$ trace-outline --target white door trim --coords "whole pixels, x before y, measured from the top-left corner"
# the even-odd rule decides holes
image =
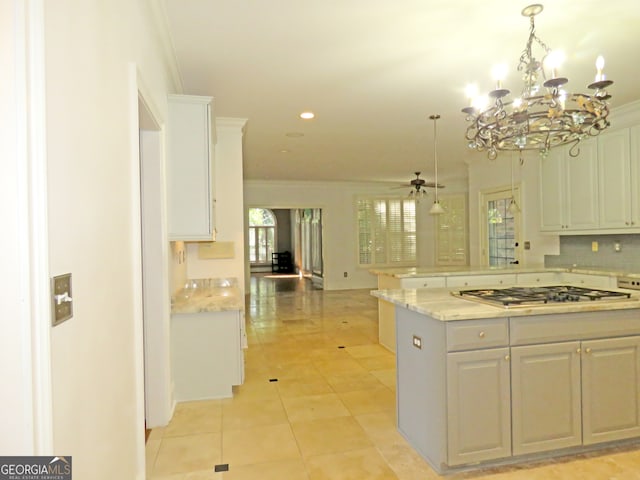
[[[22,201],[18,203],[21,218],[25,221],[21,229],[22,245],[19,251],[21,270],[21,290],[23,297],[22,321],[25,334],[21,340],[30,343],[24,346],[24,352],[30,352],[30,358],[23,358],[25,375],[30,375],[31,391],[24,397],[31,400],[33,441],[33,455],[51,455],[53,450],[53,400],[51,374],[51,318],[48,243],[48,199],[47,184],[45,71],[44,4],[43,0],[16,1],[14,3],[16,14],[17,72],[20,77],[17,81],[20,91],[18,102],[19,153],[21,168],[18,181],[20,185]]]
[[[137,478],[145,478],[145,448],[144,427],[146,418],[148,427],[164,426],[170,421],[175,404],[173,398],[170,362],[170,314],[169,249],[166,216],[166,187],[164,161],[164,123],[136,64],[130,63],[131,182],[132,214],[132,262],[135,267],[133,273],[135,368],[136,392]],[[141,125],[140,118],[141,112],[144,116],[146,125]]]

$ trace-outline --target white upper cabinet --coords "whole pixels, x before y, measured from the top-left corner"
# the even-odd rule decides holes
[[[581,154],[576,157],[569,157],[566,148],[552,150],[547,158],[542,158],[540,162],[541,231],[568,233],[578,231],[585,233],[640,233],[640,125],[636,125],[637,113],[633,120],[626,118],[622,122],[625,128],[608,131],[595,138],[580,144]]]
[[[168,226],[169,240],[177,240],[210,241],[215,240],[214,148],[215,144],[214,123],[212,119],[212,97],[181,95],[168,95],[167,151],[167,175]]]
[[[540,179],[541,225],[541,230],[546,231],[557,231],[565,228],[565,223],[564,212],[565,208],[564,191],[564,150],[552,150],[547,157],[540,157]]]
[[[567,147],[552,150],[549,155],[540,161],[541,214],[542,214],[541,231],[570,231],[596,229],[599,225],[598,216],[598,165],[597,144],[595,140],[582,142],[579,146],[581,152],[575,157],[571,156]]]
[[[640,229],[640,126],[635,126],[630,129],[630,167],[631,189],[631,221],[633,226]]]
[[[626,128],[621,130],[603,134],[598,140],[600,212],[600,228],[624,228],[633,226],[632,213],[631,182],[630,170],[631,166],[630,141],[630,129]]]

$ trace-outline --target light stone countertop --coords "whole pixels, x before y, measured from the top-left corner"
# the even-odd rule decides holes
[[[188,280],[184,287],[173,295],[171,301],[171,313],[196,313],[230,311],[240,311],[244,310],[244,299],[241,291],[237,283],[237,279],[230,278],[228,279],[198,279]]]
[[[408,289],[386,290],[375,290],[370,293],[376,297],[413,311],[444,321],[537,315],[629,309],[637,309],[640,316],[640,292],[633,292],[630,299],[618,300],[600,300],[584,302],[572,302],[505,308],[501,306],[495,306],[455,297],[450,293],[459,289],[442,288],[438,289]],[[631,292],[627,290],[620,290],[627,292]],[[613,288],[609,290],[619,290]]]
[[[640,273],[636,272],[631,272],[595,267],[576,267],[566,268],[558,267],[530,266],[515,265],[504,267],[470,266],[411,267],[370,269],[370,273],[376,275],[382,275],[397,278],[408,278],[432,276],[454,276],[494,274],[557,272],[565,272],[594,275],[606,275],[614,277],[625,276],[632,278],[640,278]]]

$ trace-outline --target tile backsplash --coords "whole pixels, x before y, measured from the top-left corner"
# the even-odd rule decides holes
[[[560,255],[545,255],[545,267],[588,267],[603,268],[628,272],[640,273],[640,234],[613,234],[609,235],[588,235],[560,236]],[[594,242],[597,242],[597,251],[593,252]],[[615,249],[619,245],[619,252]]]

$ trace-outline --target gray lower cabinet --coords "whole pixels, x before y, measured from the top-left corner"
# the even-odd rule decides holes
[[[398,429],[415,449],[440,473],[479,464],[517,462],[567,451],[579,452],[591,445],[640,437],[640,317],[638,310],[574,313],[445,322],[396,306],[397,411]]]
[[[448,408],[447,413],[448,435],[448,465],[453,466],[511,456],[511,425],[509,348],[497,348],[495,349],[448,353],[447,358],[447,386]]]
[[[640,336],[586,341],[582,342],[582,379],[583,443],[587,445],[609,441],[625,439],[640,436]]]
[[[515,347],[511,348],[512,366],[513,455],[541,452],[582,445],[588,445],[640,436],[640,336],[579,342],[567,342]]]
[[[511,347],[513,434],[513,454],[517,455],[539,452],[580,445],[582,441],[580,364],[580,342],[565,342],[559,343]]]

